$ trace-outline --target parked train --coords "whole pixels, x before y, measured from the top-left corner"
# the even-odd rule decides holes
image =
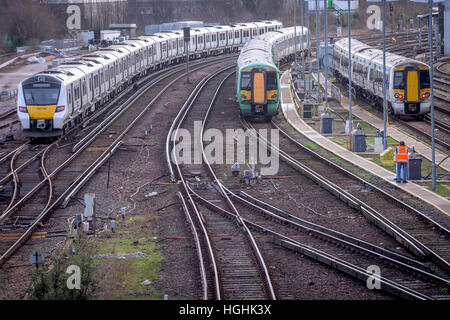
[[[35,75],[22,81],[18,87],[17,112],[25,136],[32,138],[43,137],[52,137],[64,135],[65,131],[73,127],[86,116],[92,113],[114,97],[119,92],[142,76],[172,64],[176,64],[184,61],[186,54],[183,37],[183,31],[170,31],[147,36],[140,36],[82,56],[77,59],[67,61],[58,66]],[[191,30],[188,52],[191,59],[239,51],[246,42],[259,36],[282,28],[282,24],[277,21],[264,21],[266,22],[242,23],[233,25],[196,28]]]
[[[236,83],[236,90],[241,112],[244,117],[249,118],[256,116],[264,116],[266,121],[270,121],[271,117],[277,114],[280,96],[279,73],[278,66],[293,59],[294,55],[295,39],[294,40],[295,28],[293,27],[281,29],[266,33],[253,40],[251,40],[243,47],[239,58],[237,62]],[[303,41],[303,47],[306,51],[307,45],[308,29],[304,27],[297,27],[297,53],[302,49],[301,41]]]
[[[393,116],[400,116],[409,115],[414,116],[419,119],[430,112],[430,74],[428,65],[419,61],[404,57],[396,54],[386,53],[386,96],[388,111]],[[352,68],[352,83],[356,91],[356,94],[374,102],[375,105],[382,108],[383,104],[383,54],[382,50],[376,49],[365,44],[357,40],[351,38]],[[333,54],[333,67],[336,77],[348,81],[348,63],[349,65],[348,38],[337,41],[334,45]]]

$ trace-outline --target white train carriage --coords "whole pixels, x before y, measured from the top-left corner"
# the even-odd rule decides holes
[[[381,109],[383,108],[383,82],[386,82],[386,91],[387,105],[389,113],[394,116],[407,115],[411,115],[421,118],[430,112],[430,83],[429,66],[422,62],[391,53],[386,53],[386,79],[383,80],[383,51],[369,46],[357,40],[351,39],[352,59],[352,82],[357,94],[372,102],[373,104]],[[333,66],[337,77],[344,81],[348,81],[348,66],[349,62],[348,43],[348,39],[341,39],[334,44],[333,61]]]
[[[209,33],[207,29],[203,28],[196,28],[190,30],[190,31],[189,54],[190,58],[196,58],[203,57],[208,55],[208,50],[206,49],[207,45],[206,40],[207,42],[207,36],[206,38],[207,33]],[[210,43],[207,44],[210,46]]]
[[[24,134],[32,138],[39,137],[49,137],[63,135],[66,129],[73,127],[87,115],[99,108],[119,92],[138,78],[151,71],[162,68],[169,64],[178,63],[184,60],[186,52],[183,36],[183,31],[163,32],[148,36],[139,36],[83,56],[76,60],[70,60],[53,69],[42,72],[19,83],[17,105],[18,117],[24,130]],[[251,39],[257,37],[260,32],[265,34],[282,26],[278,21],[267,21],[263,22],[238,24],[230,26],[223,26],[196,28],[191,30],[191,47],[189,51],[193,57],[203,57],[215,54],[237,51]]]
[[[141,41],[142,42],[143,42],[144,47],[144,51],[146,51],[144,62],[146,68],[148,72],[154,69],[154,63],[156,59],[156,48],[155,50],[156,45],[156,41],[153,37],[147,36],[139,36],[141,37],[133,38],[132,40],[136,39]]]
[[[260,36],[258,38],[267,41],[272,44],[273,52],[273,59],[275,64],[278,65],[282,64],[293,57],[295,48],[294,34],[295,28],[291,27],[289,28],[278,29],[275,31],[269,32]],[[305,27],[297,27],[296,33],[297,35],[297,52],[300,52],[302,47],[301,43],[303,40],[303,50],[306,51],[307,49],[307,43],[308,29]]]
[[[256,30],[256,26],[254,24],[250,23],[246,23],[242,24],[239,24],[240,29],[241,27],[242,41],[244,44],[253,39],[254,34],[253,31]],[[256,31],[255,32],[256,34]]]

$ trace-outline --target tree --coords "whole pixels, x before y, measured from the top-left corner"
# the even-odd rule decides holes
[[[77,242],[74,242],[73,247],[58,250],[57,254],[52,257],[50,266],[42,266],[33,272],[32,276],[32,280],[30,285],[26,292],[29,299],[38,300],[85,300],[94,298],[98,287],[98,282],[96,279],[96,268],[92,257],[93,251],[85,238]],[[76,266],[80,271],[80,289],[73,288],[69,288],[68,284],[68,280],[72,275],[67,273],[69,266]]]

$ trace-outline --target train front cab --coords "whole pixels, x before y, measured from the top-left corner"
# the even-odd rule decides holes
[[[429,99],[430,95],[430,81],[429,68],[425,66],[407,66],[399,66],[394,68],[393,83],[393,102],[392,106],[396,115],[408,115],[420,117],[430,112],[430,103]]]
[[[240,82],[240,89],[239,96],[241,112],[245,117],[260,116],[264,116],[268,119],[276,114],[279,99],[278,86],[278,70],[266,67],[255,67],[242,70],[239,80]]]

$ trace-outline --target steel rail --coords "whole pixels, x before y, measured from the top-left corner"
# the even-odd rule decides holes
[[[450,281],[446,279],[429,272],[427,267],[423,264],[406,256],[397,253],[335,230],[321,226],[294,216],[284,211],[274,207],[260,200],[250,196],[243,192],[239,192],[245,195],[245,197],[240,196],[227,189],[227,191],[232,197],[245,206],[273,219],[296,228],[300,228],[306,231],[311,235],[315,235],[319,237],[335,243],[339,243],[345,246],[357,250],[363,254],[367,254],[384,261],[387,261],[421,277],[426,277],[433,281],[438,282],[446,286],[450,286]]]
[[[412,240],[407,237],[401,229],[386,219],[372,208],[321,175],[293,158],[281,150],[272,146],[266,139],[262,138],[256,133],[255,137],[268,146],[280,155],[282,159],[308,177],[326,189],[342,201],[346,203],[351,207],[359,211],[386,232],[409,249],[416,255],[422,258],[426,256],[424,250]],[[249,123],[242,119],[241,120],[244,127],[253,128]]]
[[[209,256],[213,269],[216,300],[222,300],[223,285],[220,280],[220,276],[213,248],[206,226],[206,222],[203,216],[191,196],[192,190],[186,182],[185,180],[180,166],[175,155],[175,142],[177,133],[187,114],[190,107],[199,95],[201,91],[210,79],[211,79],[217,74],[219,74],[228,68],[224,68],[204,78],[196,87],[183,105],[179,112],[172,123],[171,127],[169,130],[166,141],[166,162],[169,169],[172,181],[176,182],[175,173],[172,167],[173,164],[172,159],[174,160],[175,166],[182,185],[189,200],[189,202],[196,215],[206,243]],[[173,143],[173,149],[169,148]],[[172,153],[173,159],[171,156]]]
[[[10,164],[10,169],[12,173],[13,183],[14,187],[13,188],[13,193],[11,197],[10,201],[7,207],[3,212],[7,211],[13,204],[16,199],[18,193],[19,183],[19,178],[15,169],[14,168],[14,164],[19,154],[23,152],[28,146],[29,145],[24,144],[15,152],[11,159]]]
[[[209,170],[210,173],[213,177],[222,194],[236,215],[238,224],[242,226],[246,232],[254,251],[257,256],[258,264],[262,270],[265,277],[265,281],[266,287],[270,296],[272,300],[276,300],[275,290],[274,290],[269,272],[263,257],[259,248],[251,232],[248,228],[238,211],[233,202],[225,191],[224,187],[220,181],[217,177],[209,162],[205,152],[203,137],[207,120],[209,116],[211,110],[224,83],[229,77],[235,73],[235,71],[226,77],[221,83],[217,89],[210,103],[203,121],[200,133],[200,142],[202,153],[203,160]]]
[[[26,241],[31,237],[33,233],[42,221],[50,215],[53,211],[57,209],[59,205],[70,191],[77,186],[78,182],[79,181],[75,181],[71,186],[64,191],[52,204],[39,214],[33,222],[21,236],[6,251],[0,257],[0,267],[4,265],[9,257]],[[109,159],[120,146],[122,144],[122,140],[115,144],[117,145],[111,146],[110,150],[105,151],[99,158],[103,158],[99,165],[94,169],[98,170],[101,166],[101,165]],[[47,178],[51,180],[51,177]]]
[[[367,280],[376,278],[380,283],[381,289],[402,298],[408,299],[427,300],[433,300],[433,298],[431,297],[416,291],[394,281],[381,277],[376,277],[371,273],[364,269],[323,251],[312,247],[265,227],[244,218],[243,221],[252,229],[263,234],[271,237],[271,241],[286,248],[300,252],[306,256],[320,262],[328,265],[333,268],[343,272],[357,279],[367,283]],[[193,194],[196,199],[212,210],[218,212],[231,218],[236,218],[236,215],[232,212],[221,208],[194,192]]]
[[[373,222],[388,233],[418,256],[423,257],[429,256],[446,269],[450,271],[450,263],[444,259],[435,252],[402,229],[397,226],[374,209],[366,205],[363,201],[358,199],[335,185],[331,182],[328,182],[323,185],[331,185],[330,191],[343,200],[347,198],[352,205],[357,204],[354,208],[359,210]],[[450,231],[442,225],[428,217],[416,209],[391,195],[385,191],[361,178],[311,150],[305,147],[272,122],[273,125],[284,135],[297,146],[340,172],[366,185],[387,197],[392,201],[398,204],[405,209],[413,213],[421,219],[435,228],[445,235],[450,236]],[[288,162],[292,163],[296,166],[299,165],[304,168],[305,166],[291,157],[287,156]],[[320,175],[309,169],[304,172],[309,172],[308,174],[313,176],[315,181]],[[282,158],[286,158],[285,154],[281,152]],[[328,180],[323,177],[317,180]]]
[[[40,222],[56,209],[59,204],[70,198],[73,194],[73,190],[79,190],[96,171],[109,159],[122,144],[122,142],[119,138],[123,137],[126,132],[122,132],[118,139],[113,142],[108,149],[103,152],[92,165],[85,170],[63,193],[52,205],[46,207],[17,241],[11,246],[7,250],[0,258],[0,268],[12,254],[30,237]],[[84,150],[89,145],[85,145],[74,153],[52,172],[48,175],[24,197],[19,202],[24,202],[27,200],[44,185],[47,180],[50,180],[54,177]],[[129,131],[137,121],[136,117],[133,122],[124,130]],[[20,205],[17,202],[15,208],[11,208],[9,215]],[[206,62],[203,61],[198,64],[210,65],[211,61]],[[0,222],[4,220],[7,216],[2,215],[0,218]],[[137,117],[140,118],[145,112],[141,112]],[[231,58],[225,57],[219,60],[226,60]],[[150,105],[147,105],[146,109],[148,109]],[[52,144],[53,145],[59,141],[59,140]]]
[[[183,122],[194,103],[201,90],[206,85],[206,81],[202,86],[200,90],[190,97],[183,106],[172,124],[171,128],[167,137],[166,144],[166,158],[172,181],[176,181],[175,173],[172,167],[172,163],[171,159],[174,159],[180,179],[193,207],[198,211],[191,196],[192,190],[185,181],[180,167],[175,154],[175,146],[170,150],[171,145],[176,141],[178,130]],[[243,221],[238,218],[237,220],[238,224],[243,227],[252,247],[259,265],[263,272],[266,291],[272,299],[276,299],[275,293],[268,272],[267,268],[257,245],[250,231]],[[216,90],[207,110],[206,114],[202,123],[202,127],[200,131],[200,137],[199,137],[202,150],[202,157],[210,172],[216,182],[220,183],[209,164],[204,152],[203,137],[203,133],[207,119],[211,109],[214,104],[221,89],[224,83],[234,72],[232,72],[224,78]],[[222,190],[221,194],[226,199],[228,204],[234,207],[231,201],[227,198],[226,193]],[[233,67],[231,66],[220,70],[215,74],[219,74],[224,71]],[[198,218],[201,224],[205,223],[204,218]],[[211,75],[208,80],[212,78]]]
[[[194,221],[193,221],[185,200],[181,192],[177,192],[177,196],[178,196],[182,203],[183,210],[187,219],[189,223],[194,240],[197,252],[200,268],[201,279],[203,291],[203,300],[208,300],[208,289],[206,271],[204,258],[202,252],[199,235],[195,226]]]
[[[106,127],[96,131],[94,135],[90,135],[90,137],[87,141],[83,139],[83,144],[78,146],[76,150],[66,161],[61,164],[52,172],[25,195],[17,202],[7,210],[0,216],[0,223],[12,214],[39,190],[41,189],[48,179],[52,179],[63,169],[79,155],[88,147],[106,128]],[[140,118],[155,101],[161,96],[163,92],[167,91],[170,86],[183,77],[185,74],[184,72],[174,80],[167,86],[153,99],[151,103],[144,108],[138,116]],[[111,122],[102,122],[100,126],[109,126],[113,122],[118,119],[123,112],[118,115],[112,118],[108,118]],[[131,104],[126,105],[126,109],[122,109],[122,111],[125,111],[132,106],[132,102]],[[134,119],[132,123],[133,125],[138,119]],[[139,94],[141,97],[144,92],[140,92]],[[208,62],[207,65],[215,62]],[[132,125],[128,126],[128,130],[132,127],[130,126]],[[120,135],[123,136],[124,132]],[[55,145],[59,140],[54,143]],[[163,79],[159,80],[162,81]]]

